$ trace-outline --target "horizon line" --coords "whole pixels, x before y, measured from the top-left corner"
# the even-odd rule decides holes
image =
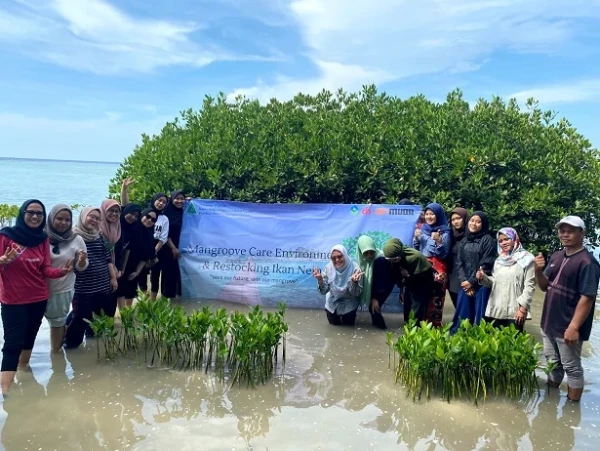
[[[58,162],[81,163],[87,163],[110,164],[121,164],[120,162],[104,161],[79,160],[67,159],[60,159],[38,158],[11,157],[4,157],[0,156],[0,160],[8,160],[31,161],[41,161]]]

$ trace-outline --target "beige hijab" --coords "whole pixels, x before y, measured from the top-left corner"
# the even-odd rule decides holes
[[[101,235],[99,230],[91,230],[85,226],[85,222],[89,214],[93,211],[97,211],[101,215],[100,209],[96,207],[85,207],[82,211],[78,218],[78,222],[73,231],[84,239],[85,242],[91,242],[97,239]]]

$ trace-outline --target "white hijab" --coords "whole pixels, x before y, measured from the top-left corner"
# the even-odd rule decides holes
[[[342,245],[336,245],[332,247],[331,252],[338,251],[344,256],[345,265],[341,268],[336,268],[331,260],[325,267],[323,271],[328,280],[331,294],[334,298],[339,298],[345,295],[349,281],[354,272],[358,267],[358,265],[350,259],[347,249]]]

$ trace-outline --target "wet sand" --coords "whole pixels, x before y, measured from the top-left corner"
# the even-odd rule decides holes
[[[384,332],[371,327],[368,312],[359,313],[356,328],[329,326],[322,310],[292,310],[287,313],[289,325],[287,365],[271,382],[256,389],[229,388],[208,374],[149,368],[131,358],[118,358],[116,362],[96,361],[96,341],[88,340],[86,346],[51,359],[49,352],[49,328],[44,322],[32,358],[32,372],[18,373],[18,381],[0,410],[1,442],[5,450],[270,450],[484,450],[594,450],[600,442],[600,361],[597,350],[600,343],[600,311],[596,310],[596,320],[591,340],[584,348],[587,384],[582,403],[566,402],[566,387],[547,393],[540,378],[541,396],[527,403],[491,399],[476,408],[468,400],[446,403],[437,398],[413,403],[402,386],[394,384],[394,373],[388,367],[388,352]],[[539,295],[533,309],[534,319],[525,328],[539,339],[539,316],[541,305]],[[387,326],[396,331],[402,324],[401,314],[386,314]],[[450,320],[454,309],[446,306],[446,319]],[[188,301],[184,304],[197,309],[198,302]]]

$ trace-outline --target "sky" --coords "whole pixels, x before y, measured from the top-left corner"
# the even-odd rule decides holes
[[[200,107],[204,96],[223,92],[232,99],[241,94],[265,102],[274,97],[286,101],[299,92],[314,94],[324,89],[355,91],[372,82],[382,91],[404,98],[421,93],[435,101],[443,101],[449,91],[459,87],[470,102],[496,95],[521,101],[534,96],[541,106],[568,118],[596,147],[600,147],[600,129],[596,123],[600,113],[600,0],[299,0],[0,0],[0,157],[46,158],[120,162],[133,151],[143,133],[154,134],[183,110]]]

